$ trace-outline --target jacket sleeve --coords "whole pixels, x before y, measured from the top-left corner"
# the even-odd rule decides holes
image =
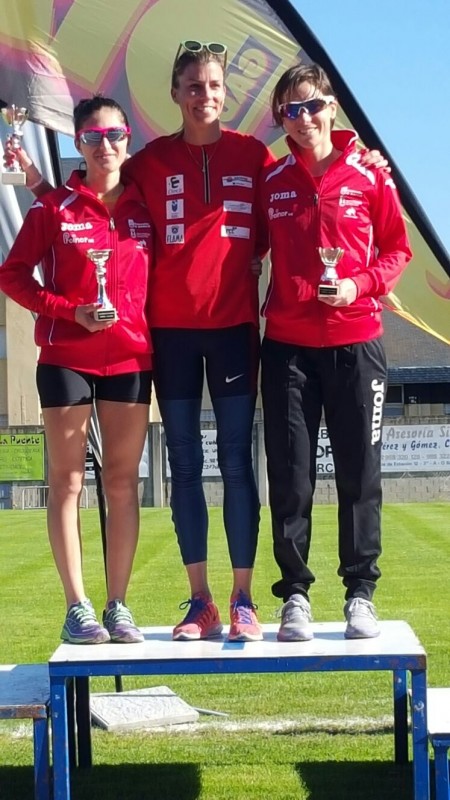
[[[352,277],[357,286],[359,297],[369,296],[377,298],[388,294],[394,287],[403,271],[412,257],[408,236],[402,210],[395,185],[390,175],[381,170],[376,176],[371,212],[374,241],[376,257],[366,270],[357,275]]]
[[[266,171],[265,168],[276,162],[276,159],[270,150],[264,145],[262,145],[263,150],[261,168],[257,180],[257,185],[255,195],[256,238],[255,247],[255,255],[262,258],[266,255],[269,249],[269,233],[266,215],[262,207],[261,199],[263,182],[263,177]]]
[[[148,175],[148,170],[146,163],[148,144],[146,147],[139,151],[124,162],[121,168],[121,178],[124,184],[134,183],[139,189],[143,195],[145,195],[144,188],[147,181],[152,179],[152,177]]]
[[[52,246],[57,232],[57,218],[53,208],[45,205],[42,201],[37,200],[30,209],[6,260],[0,267],[0,290],[23,307],[39,314],[54,318],[75,319],[76,305],[67,301],[63,296],[54,293],[40,283],[34,276],[35,267],[46,257],[50,259]]]

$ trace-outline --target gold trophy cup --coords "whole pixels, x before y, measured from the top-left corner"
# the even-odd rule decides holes
[[[97,301],[100,307],[94,311],[94,317],[96,321],[111,321],[116,322],[119,318],[116,310],[109,299],[106,292],[106,276],[107,272],[106,265],[113,251],[110,249],[90,249],[86,252],[88,257],[94,264],[98,287],[98,292]]]
[[[20,148],[23,134],[22,128],[28,117],[28,112],[26,108],[11,105],[1,109],[1,113],[6,123],[12,127],[12,131],[8,136],[6,141],[12,151],[16,150]],[[10,163],[3,167],[2,176],[2,183],[6,185],[21,186],[26,185],[26,174],[21,168],[15,157]]]
[[[318,296],[333,296],[337,295],[338,291],[337,281],[339,277],[336,268],[344,253],[344,249],[339,247],[334,248],[328,247],[319,247],[318,249],[321,260],[324,265],[324,270],[320,278],[318,289]]]

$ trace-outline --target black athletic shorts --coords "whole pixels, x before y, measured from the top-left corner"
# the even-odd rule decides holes
[[[152,371],[142,371],[109,376],[100,376],[67,368],[45,364],[37,364],[36,379],[38,391],[42,408],[55,407],[62,407],[91,404],[95,400],[103,400],[126,403],[139,403],[146,404],[150,403],[152,375]]]

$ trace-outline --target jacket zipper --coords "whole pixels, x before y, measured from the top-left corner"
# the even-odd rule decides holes
[[[202,161],[203,165],[202,168],[204,188],[204,200],[205,204],[210,204],[211,200],[210,174],[209,167],[209,158],[205,148],[202,147]]]
[[[118,299],[117,294],[117,255],[115,246],[116,244],[116,228],[114,219],[111,215],[109,220],[110,240],[110,246],[111,246],[114,264],[113,276],[114,280],[110,284],[111,290],[110,299],[114,306],[117,304],[114,301]]]
[[[112,252],[112,257],[111,261],[114,263],[114,267],[108,271],[108,265],[107,268],[107,294],[109,299],[113,306],[117,309],[117,303],[115,302],[117,298],[117,256],[115,247],[116,241],[116,237],[115,233],[116,229],[114,218],[110,215],[109,218],[108,227],[110,234],[108,243]],[[105,341],[106,350],[105,357],[105,365],[106,375],[110,375],[110,367],[108,364],[107,351],[108,353],[108,341],[112,332],[112,327],[103,332],[106,334]]]
[[[315,217],[315,227],[316,249],[321,246],[320,239],[320,214],[319,210],[320,196],[320,192],[316,190],[313,196],[313,209]],[[318,302],[323,318],[325,315],[326,310],[323,305],[319,300]],[[322,334],[321,341],[321,347],[325,347],[327,345]],[[324,325],[322,329],[324,331]],[[322,186],[322,180],[321,183]]]

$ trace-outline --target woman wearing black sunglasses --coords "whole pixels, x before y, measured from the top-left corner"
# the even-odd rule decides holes
[[[336,96],[324,71],[316,65],[295,67],[285,72],[274,88],[272,110],[275,123],[285,129],[290,153],[264,172],[260,185],[261,201],[270,231],[272,272],[263,313],[267,321],[262,350],[262,390],[270,498],[275,555],[282,577],[271,589],[284,603],[278,638],[283,641],[312,639],[309,589],[315,578],[307,565],[311,538],[311,516],[316,475],[316,452],[323,409],[333,452],[338,501],[339,569],[345,588],[346,638],[377,637],[379,630],[372,598],[380,573],[377,562],[380,551],[381,472],[380,468],[382,411],[386,387],[386,362],[382,343],[381,300],[394,286],[412,255],[394,183],[385,171],[364,167],[356,147],[356,134],[349,130],[332,131],[337,109]]]
[[[0,290],[36,314],[35,341],[40,348],[37,381],[44,422],[48,460],[49,489],[47,518],[49,538],[66,597],[67,613],[60,638],[74,644],[95,644],[111,640],[126,643],[144,640],[125,604],[125,599],[138,538],[139,517],[138,494],[138,469],[147,431],[151,382],[151,344],[146,313],[149,261],[152,252],[149,216],[135,187],[123,188],[119,172],[126,157],[130,131],[125,113],[113,99],[96,97],[81,101],[74,110],[75,143],[86,164],[86,171],[74,171],[65,186],[48,192],[34,203],[0,272]],[[83,485],[88,428],[95,401],[103,447],[102,475],[108,509],[107,526],[107,601],[101,625],[85,592],[82,573],[79,504]],[[110,305],[116,308],[118,320],[98,321],[98,286],[93,250],[104,254],[106,273],[106,290]],[[33,277],[35,265],[42,262],[42,284]],[[106,317],[115,317],[108,306]]]

